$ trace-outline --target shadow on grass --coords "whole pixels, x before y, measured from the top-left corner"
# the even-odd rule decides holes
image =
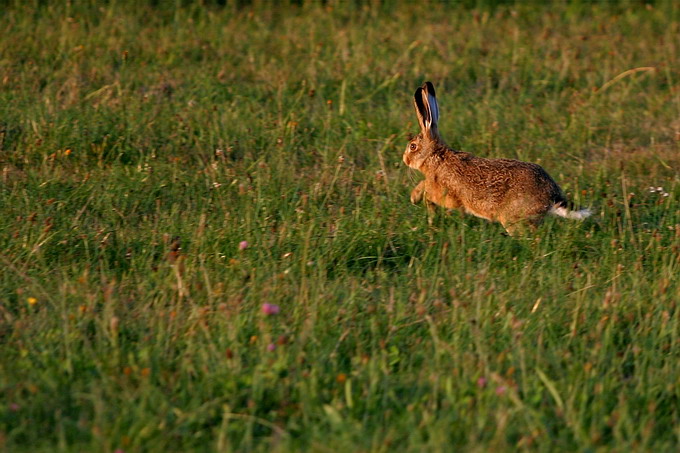
[[[413,259],[422,255],[426,247],[424,241],[409,233],[399,234],[395,233],[387,235],[376,230],[365,232],[353,237],[347,243],[341,240],[334,246],[327,264],[327,273],[330,278],[345,274],[364,275],[369,272],[380,270],[388,272],[398,272],[406,269]]]

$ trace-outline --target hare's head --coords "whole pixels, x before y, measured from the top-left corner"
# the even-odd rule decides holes
[[[442,144],[438,129],[439,110],[432,82],[426,82],[423,86],[418,88],[414,95],[414,104],[420,127],[420,133],[410,139],[403,156],[403,160],[406,165],[415,169],[419,169],[424,161],[435,149],[440,148]]]

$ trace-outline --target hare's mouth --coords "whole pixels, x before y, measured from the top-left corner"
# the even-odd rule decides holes
[[[403,157],[403,161],[408,167],[413,169],[418,170],[422,162],[421,161],[420,156],[415,153],[411,152],[408,150],[404,153]]]

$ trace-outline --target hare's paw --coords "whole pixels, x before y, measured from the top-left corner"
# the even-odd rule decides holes
[[[422,200],[424,195],[425,189],[424,191],[425,184],[424,186],[424,181],[421,181],[413,190],[411,193],[410,197],[411,203],[416,204],[420,203]]]

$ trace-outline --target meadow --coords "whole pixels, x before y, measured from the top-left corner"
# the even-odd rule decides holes
[[[390,451],[674,451],[680,448],[680,207],[680,6],[673,2],[553,3],[344,2],[111,3],[83,2],[5,2],[0,16],[0,451],[143,451]],[[409,192],[422,177],[400,161],[410,133],[419,132],[411,95],[427,79],[436,85],[441,110],[440,131],[451,146],[482,156],[513,158],[541,163],[575,203],[595,212],[584,223],[551,217],[533,234],[510,239],[499,224],[410,204]]]

